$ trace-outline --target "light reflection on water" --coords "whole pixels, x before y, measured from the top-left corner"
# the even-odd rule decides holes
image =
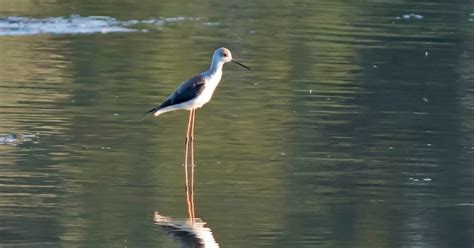
[[[139,26],[155,29],[169,25],[173,25],[179,22],[184,22],[201,23],[206,26],[216,26],[220,23],[212,22],[203,22],[198,18],[180,16],[155,19],[137,20],[130,20],[122,21],[112,17],[106,16],[82,16],[73,14],[67,17],[29,18],[31,17],[9,16],[4,18],[0,18],[0,36],[31,36],[45,34],[51,35],[86,34],[103,33],[101,34],[114,33],[137,32],[148,32],[148,29],[140,29]]]
[[[183,146],[187,113],[178,111],[156,119],[142,116],[143,112],[165,98],[181,80],[207,67],[213,50],[219,46],[229,46],[235,57],[252,67],[251,73],[230,65],[225,66],[224,78],[211,103],[196,113],[196,215],[205,220],[220,246],[253,247],[472,247],[473,131],[472,104],[472,34],[467,3],[357,3],[299,1],[292,3],[243,2],[236,5],[206,3],[202,4],[146,1],[116,8],[104,3],[86,2],[70,6],[60,3],[24,4],[7,1],[0,10],[1,16],[65,17],[77,12],[82,16],[106,15],[121,20],[144,20],[168,16],[199,17],[198,23],[187,21],[144,32],[111,34],[14,36],[0,37],[0,58],[4,61],[0,75],[0,134],[38,135],[31,140],[17,140],[14,145],[0,143],[0,244],[16,244],[52,246],[177,246],[167,233],[152,222],[155,210],[179,221],[186,216],[182,174]],[[411,13],[424,18],[396,18]]]

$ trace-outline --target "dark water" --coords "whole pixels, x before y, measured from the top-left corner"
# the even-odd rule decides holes
[[[470,1],[286,1],[279,3],[272,1],[26,1],[2,0],[0,7],[0,247],[179,247],[178,237],[170,230],[186,222],[186,202],[183,186],[183,143],[187,119],[187,112],[170,113],[158,118],[143,118],[142,112],[162,101],[182,80],[207,68],[213,49],[222,46],[230,48],[234,56],[253,68],[249,73],[234,65],[225,65],[224,78],[211,103],[197,112],[195,200],[197,224],[207,236],[210,232],[220,247],[472,247],[474,242],[474,3]],[[156,222],[156,210],[164,217]]]

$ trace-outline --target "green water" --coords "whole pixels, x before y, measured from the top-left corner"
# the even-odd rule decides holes
[[[31,1],[0,0],[0,17],[36,17],[107,16],[123,22],[136,20],[135,32],[74,33],[69,27],[63,34],[42,33],[17,35],[0,35],[0,134],[18,134],[16,142],[0,142],[0,247],[180,247],[179,241],[152,220],[156,211],[175,220],[185,220],[187,213],[184,189],[183,146],[188,112],[171,112],[158,118],[144,117],[143,112],[163,101],[180,82],[208,68],[213,50],[225,45],[236,59],[253,68],[250,72],[232,64],[226,65],[223,79],[211,102],[197,112],[195,145],[196,151],[195,200],[196,216],[206,223],[220,247],[439,247],[473,248],[474,240],[474,20],[474,3],[470,1],[265,1],[63,1],[59,0]],[[168,20],[152,23],[145,20]]]

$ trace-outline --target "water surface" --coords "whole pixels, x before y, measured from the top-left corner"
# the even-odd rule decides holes
[[[187,112],[170,113],[156,119],[143,116],[143,112],[161,102],[184,79],[207,68],[214,48],[225,46],[231,49],[233,56],[254,69],[249,72],[231,64],[225,66],[224,78],[211,103],[197,112],[195,205],[197,214],[220,247],[472,247],[474,230],[473,200],[474,124],[473,48],[474,6],[471,1],[371,1],[284,1],[194,2],[178,1],[0,1],[0,24],[11,25],[0,29],[0,110],[0,247],[82,247],[180,247],[175,238],[154,220],[156,211],[171,221],[184,221],[187,216],[183,172],[183,144],[187,118]]]

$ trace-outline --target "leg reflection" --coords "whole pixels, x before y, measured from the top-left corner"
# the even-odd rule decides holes
[[[178,243],[183,247],[219,247],[219,245],[214,238],[212,231],[203,220],[195,217],[194,200],[194,139],[194,130],[195,110],[191,110],[189,120],[185,143],[185,162],[184,166],[185,170],[185,181],[186,201],[188,213],[188,220],[178,219],[174,219],[170,217],[163,216],[157,211],[155,211],[154,218],[154,222],[165,230]],[[188,167],[188,155],[191,155],[191,163]],[[188,174],[188,168],[191,174],[189,178]]]
[[[192,183],[186,192],[186,198],[188,213],[189,222],[192,224],[194,224],[195,217],[194,206],[194,197],[193,190],[193,186]]]

